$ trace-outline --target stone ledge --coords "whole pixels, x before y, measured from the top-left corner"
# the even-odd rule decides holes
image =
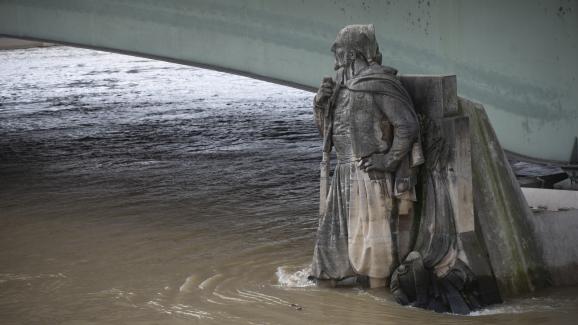
[[[522,188],[522,191],[530,207],[537,209],[545,209],[549,211],[555,211],[573,209],[578,209],[578,191],[532,188]]]
[[[43,47],[54,46],[54,44],[43,42],[30,41],[10,38],[6,38],[0,37],[0,50],[21,49],[31,48],[38,47]]]

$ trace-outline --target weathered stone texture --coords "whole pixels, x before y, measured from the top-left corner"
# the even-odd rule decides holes
[[[535,230],[531,222],[532,213],[522,193],[520,187],[501,147],[483,107],[479,104],[460,98],[459,103],[460,112],[470,119],[473,185],[474,191],[474,204],[476,220],[476,231],[483,238],[501,294],[505,297],[512,296],[532,291],[547,284],[548,278],[541,252],[541,248],[536,239]]]
[[[444,117],[450,117],[458,114],[458,110],[457,83],[455,75],[424,76],[416,75],[404,75],[399,78],[413,100],[415,109],[418,114],[423,114],[432,119],[440,119]]]
[[[532,213],[525,199],[485,112],[483,106],[458,97],[455,76],[401,76],[400,79],[412,97],[417,112],[440,124],[449,152],[447,169],[448,187],[455,216],[455,223],[462,254],[480,281],[492,285],[494,275],[502,297],[509,297],[532,291],[547,284],[549,279],[542,256],[542,245],[538,243],[536,230],[532,222]]]

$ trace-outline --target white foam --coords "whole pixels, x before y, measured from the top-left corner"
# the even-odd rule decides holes
[[[518,314],[541,311],[548,311],[556,308],[544,301],[536,301],[533,299],[524,299],[517,302],[513,304],[503,305],[496,305],[491,307],[476,311],[471,312],[468,316],[481,316],[503,314]]]
[[[527,312],[531,311],[531,310],[514,306],[502,306],[500,307],[492,308],[488,308],[471,312],[466,316],[485,316],[489,315],[506,314],[518,314]]]
[[[37,275],[19,274],[4,273],[0,273],[0,283],[11,281],[27,281],[39,279],[63,279],[67,278],[64,274],[60,273],[56,274],[41,274]]]
[[[216,274],[206,279],[198,285],[198,288],[202,290],[204,290],[211,287],[215,287],[217,285],[217,281],[218,281],[224,276],[221,274]]]
[[[288,267],[282,266],[277,268],[276,274],[278,279],[278,284],[284,287],[299,288],[316,286],[314,282],[309,280],[308,277],[310,274],[311,270],[310,266],[300,270],[294,271],[290,271]]]
[[[185,304],[180,304],[165,306],[161,303],[157,301],[152,300],[147,302],[148,306],[158,311],[158,312],[170,315],[176,315],[183,316],[187,318],[193,317],[200,320],[205,319],[214,319],[210,313],[193,307]]]
[[[179,292],[182,292],[187,293],[193,291],[196,286],[197,288],[197,283],[199,280],[197,275],[193,274],[186,278],[186,279],[183,284],[179,287]]]

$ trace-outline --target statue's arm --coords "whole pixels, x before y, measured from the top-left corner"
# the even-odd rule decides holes
[[[390,170],[395,168],[411,149],[413,144],[417,138],[419,133],[419,123],[416,118],[414,113],[410,110],[414,109],[407,104],[395,98],[381,94],[377,95],[375,99],[382,111],[393,127],[393,141],[391,146],[385,157],[385,167]]]
[[[313,101],[314,107],[314,113],[316,124],[322,136],[324,135],[324,132],[326,111],[328,108],[328,103],[334,92],[334,89],[336,85],[331,77],[324,77],[315,97]]]
[[[322,106],[320,105],[316,95],[313,101],[313,111],[316,125],[319,130],[320,133],[323,137],[324,125],[324,110]]]

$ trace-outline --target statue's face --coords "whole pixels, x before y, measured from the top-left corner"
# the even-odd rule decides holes
[[[336,43],[332,46],[331,51],[333,52],[334,56],[334,70],[337,70],[341,68],[345,68],[347,65],[347,52],[345,48]]]

